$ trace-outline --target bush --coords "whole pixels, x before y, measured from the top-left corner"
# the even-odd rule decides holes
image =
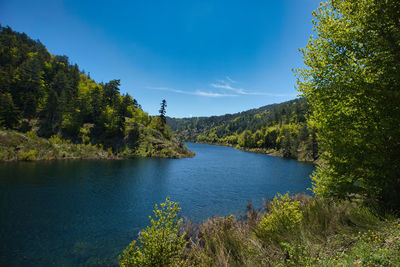
[[[185,240],[185,233],[181,234],[182,224],[182,219],[178,217],[178,215],[181,209],[178,203],[171,202],[168,197],[165,202],[160,204],[160,208],[155,204],[154,214],[154,218],[149,217],[151,222],[151,226],[147,226],[147,228],[139,233],[138,241],[131,242],[127,248],[123,251],[122,258],[120,255],[120,266],[164,266],[175,265],[180,266],[181,256],[187,244]]]
[[[26,134],[26,136],[30,139],[34,139],[38,138],[37,133],[34,131],[28,131]]]
[[[289,234],[299,225],[302,220],[303,214],[302,210],[300,208],[300,201],[295,201],[290,198],[288,192],[284,195],[278,194],[271,203],[271,208],[269,212],[263,217],[256,231],[257,236],[262,239],[270,239],[274,240],[277,235],[284,234]]]
[[[35,150],[31,150],[27,152],[21,151],[20,150],[19,155],[18,159],[20,160],[27,161],[31,161],[36,160],[37,151]]]
[[[54,135],[52,136],[48,139],[50,143],[55,144],[62,144],[64,143],[64,139],[63,141],[58,135]]]

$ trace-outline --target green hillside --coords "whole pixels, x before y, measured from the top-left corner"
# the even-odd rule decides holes
[[[308,109],[307,102],[303,99],[296,99],[282,103],[269,105],[254,109],[238,113],[219,116],[187,118],[178,119],[172,118],[167,118],[167,123],[174,132],[184,141],[198,142],[234,146],[238,148],[257,152],[270,153],[281,156],[306,161],[313,161],[317,159],[318,151],[315,128],[306,121]]]
[[[72,146],[80,144],[87,148],[95,145],[98,149],[107,151],[104,156],[109,154],[111,158],[136,156],[151,157],[181,157],[192,156],[183,143],[177,141],[165,124],[164,113],[159,117],[149,116],[130,94],[120,94],[120,80],[113,80],[106,83],[97,83],[75,64],[71,64],[67,56],[56,56],[51,54],[39,40],[33,40],[24,33],[17,33],[9,27],[0,27],[0,125],[1,129],[0,148],[0,160],[12,160],[25,158],[18,154],[30,153],[36,155],[49,155],[38,159],[49,158],[59,158],[57,153],[47,153],[43,151],[29,152],[35,150],[28,143],[21,140],[31,140],[28,136],[36,135],[46,139],[51,137],[56,138]],[[79,158],[86,158],[97,157],[98,153],[83,153]],[[23,133],[32,132],[20,139],[18,132]],[[45,149],[42,145],[35,149]],[[37,159],[32,155],[29,159]],[[22,142],[15,143],[16,139]]]

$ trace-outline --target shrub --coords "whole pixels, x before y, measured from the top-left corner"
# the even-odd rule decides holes
[[[19,154],[19,160],[27,161],[31,161],[36,160],[36,156],[37,152],[36,150],[31,150],[27,152],[20,151]]]
[[[155,204],[154,215],[153,219],[150,215],[151,226],[147,226],[147,228],[139,233],[138,241],[131,242],[127,248],[123,251],[122,258],[120,255],[120,266],[160,266],[179,265],[182,253],[187,244],[185,240],[185,233],[181,234],[182,219],[178,217],[178,214],[181,209],[178,203],[171,202],[168,197],[164,203],[161,203],[159,207]]]
[[[37,133],[34,131],[28,131],[26,134],[26,136],[30,139],[34,139],[38,138]]]
[[[288,192],[284,195],[278,194],[271,203],[271,207],[269,212],[263,217],[256,230],[256,234],[259,238],[264,239],[275,239],[276,236],[282,234],[288,234],[292,232],[300,223],[302,219],[303,213],[300,207],[301,203],[290,198]]]
[[[55,144],[63,144],[64,142],[58,135],[54,135],[52,136],[48,139],[50,143]]]

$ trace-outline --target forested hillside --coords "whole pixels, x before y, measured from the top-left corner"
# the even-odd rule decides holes
[[[10,130],[25,133],[30,131],[30,135],[23,135],[23,140],[28,140],[30,136],[37,136],[47,138],[56,136],[61,142],[65,141],[72,146],[78,144],[90,145],[100,150],[107,149],[108,153],[123,157],[136,156],[179,157],[191,155],[185,146],[174,139],[163,118],[165,110],[161,117],[149,116],[130,94],[120,94],[120,80],[113,80],[106,83],[97,83],[86,74],[80,70],[77,64],[72,64],[66,56],[56,56],[51,54],[39,40],[33,40],[24,33],[16,33],[10,27],[0,27],[0,128],[0,160],[11,160],[21,158],[19,154],[29,152],[22,143],[15,142],[17,134]],[[36,151],[31,154],[44,154]]]
[[[242,149],[267,153],[273,153],[285,157],[294,158],[307,161],[314,161],[317,157],[318,151],[315,128],[306,121],[308,106],[306,100],[301,98],[278,104],[274,104],[234,114],[228,114],[221,116],[186,118],[180,119],[168,118],[167,123],[173,131],[176,131],[179,137],[184,141],[201,142],[216,144],[232,145]]]

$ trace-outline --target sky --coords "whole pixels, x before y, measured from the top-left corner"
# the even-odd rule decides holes
[[[67,55],[72,63],[76,63],[97,82],[107,82],[114,79],[121,79],[121,93],[129,93],[142,105],[143,109],[153,115],[157,114],[162,100],[167,99],[167,115],[173,117],[212,116],[238,112],[296,98],[298,93],[295,88],[296,80],[292,69],[303,66],[301,53],[297,50],[305,46],[312,31],[312,11],[317,9],[319,0],[284,0],[244,1],[226,0],[202,1],[198,0],[185,1],[136,1],[20,0],[0,0],[0,24],[4,26],[8,25],[15,31],[24,32],[34,39],[39,39],[53,55]]]

